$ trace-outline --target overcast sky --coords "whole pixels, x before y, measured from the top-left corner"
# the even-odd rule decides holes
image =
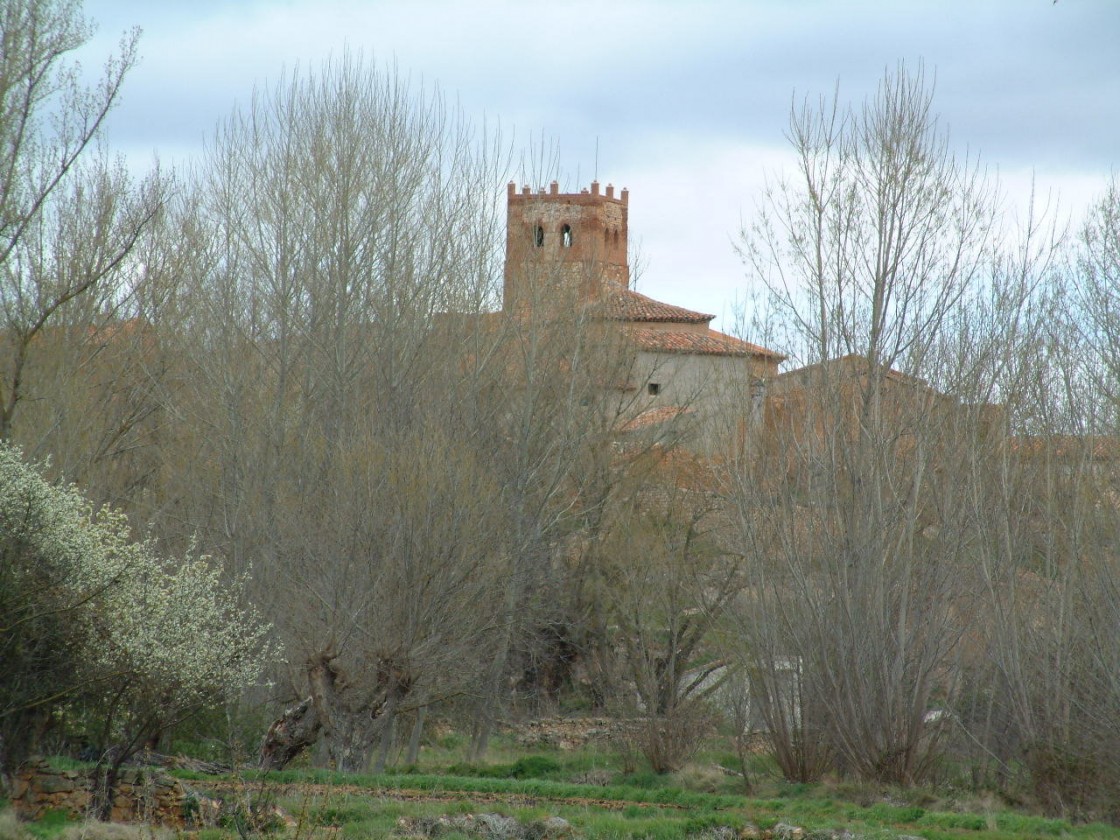
[[[1024,202],[1033,175],[1039,191],[1059,193],[1066,212],[1079,217],[1120,162],[1120,0],[683,0],[579,0],[539,2],[360,0],[86,0],[86,12],[100,27],[83,60],[96,68],[128,26],[142,27],[141,64],[133,71],[110,125],[109,143],[134,161],[152,158],[176,166],[198,155],[217,122],[288,67],[312,68],[347,48],[377,62],[391,62],[418,83],[436,83],[474,119],[496,122],[518,150],[544,139],[558,150],[562,187],[575,192],[594,177],[630,189],[630,232],[645,265],[637,288],[664,301],[715,314],[729,328],[735,300],[743,298],[744,273],[731,244],[741,220],[753,216],[763,182],[791,164],[783,136],[792,96],[831,94],[838,81],[842,99],[858,102],[873,92],[885,69],[902,60],[936,76],[935,107],[959,151],[969,150],[998,173],[1013,206]]]

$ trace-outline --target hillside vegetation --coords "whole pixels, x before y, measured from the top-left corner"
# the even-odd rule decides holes
[[[503,143],[435,92],[351,55],[289,73],[233,112],[189,171],[135,177],[106,147],[101,129],[138,57],[134,33],[88,89],[70,62],[92,31],[73,0],[7,0],[0,7],[0,770],[4,791],[27,758],[45,754],[93,764],[103,818],[122,767],[145,750],[271,772],[296,834],[430,833],[446,802],[398,802],[386,789],[455,795],[472,815],[490,794],[527,824],[558,815],[589,836],[717,836],[781,822],[944,836],[1105,836],[1120,819],[1120,188],[1115,178],[1075,232],[1035,207],[1014,214],[981,162],[955,153],[933,109],[932,73],[898,65],[863,104],[835,97],[794,103],[786,132],[797,163],[775,180],[737,242],[751,288],[765,289],[748,327],[774,349],[706,331],[707,316],[633,296],[627,321],[602,303],[597,260],[563,261],[585,231],[525,222],[526,242],[514,243],[496,209],[515,196]],[[600,767],[579,737],[571,754],[503,753],[506,725],[593,715],[614,740]],[[688,395],[661,380],[682,343],[733,372],[715,400],[703,376]],[[763,354],[776,373],[761,378],[727,348]],[[682,319],[671,341],[657,330],[666,307]],[[517,301],[502,301],[501,286],[516,273]]]

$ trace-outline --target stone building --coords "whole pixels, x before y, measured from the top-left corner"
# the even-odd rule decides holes
[[[554,180],[546,191],[509,183],[507,197],[507,238],[502,311],[515,318],[563,318],[578,313],[593,321],[606,339],[623,344],[631,353],[625,382],[617,385],[628,394],[627,431],[635,431],[686,415],[691,428],[690,445],[709,453],[743,441],[746,426],[761,416],[766,383],[777,374],[783,355],[710,328],[714,316],[655,300],[632,289],[627,245],[629,193],[625,188],[618,195],[610,184],[603,191],[596,180],[578,193],[562,193]]]

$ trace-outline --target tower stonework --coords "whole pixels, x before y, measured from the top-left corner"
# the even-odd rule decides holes
[[[519,190],[513,181],[508,184],[506,260],[503,293],[503,309],[513,312],[550,304],[561,305],[574,300],[591,300],[601,297],[605,290],[629,288],[628,240],[628,191],[624,188],[616,198],[612,184],[603,193],[597,180],[579,193],[560,193],[558,183],[553,180],[547,192],[542,188],[534,193],[527,184]]]

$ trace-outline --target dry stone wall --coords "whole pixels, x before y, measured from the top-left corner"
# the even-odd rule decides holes
[[[35,819],[50,811],[63,811],[75,818],[88,816],[92,808],[97,781],[90,771],[65,771],[52,768],[45,760],[33,760],[24,764],[12,779],[11,804],[22,818]],[[186,794],[181,784],[160,770],[151,768],[123,768],[113,793],[110,820],[114,822],[139,822],[179,828],[184,826]]]

